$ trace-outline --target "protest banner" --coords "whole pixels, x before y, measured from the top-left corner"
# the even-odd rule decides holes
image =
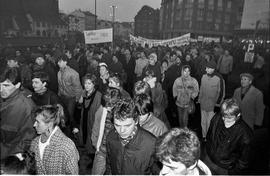
[[[182,36],[170,39],[160,40],[147,39],[142,37],[136,37],[130,34],[130,39],[131,43],[142,44],[140,45],[145,46],[145,44],[148,44],[149,47],[158,46],[158,45],[162,46],[166,46],[168,45],[170,47],[177,46],[181,46],[189,44],[190,40],[190,33],[183,35]]]
[[[113,29],[111,28],[107,29],[94,30],[84,31],[85,43],[86,44],[94,44],[101,43],[112,42],[113,40]]]

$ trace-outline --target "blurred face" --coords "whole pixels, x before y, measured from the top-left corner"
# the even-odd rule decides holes
[[[113,61],[113,62],[117,63],[118,62],[118,58],[115,56],[114,55],[112,59]]]
[[[44,89],[46,85],[46,82],[42,83],[43,82],[39,79],[41,78],[36,78],[32,79],[32,85],[35,92],[38,92]]]
[[[149,58],[149,64],[151,65],[155,65],[156,61],[155,57],[150,55]]]
[[[18,62],[14,60],[9,60],[8,59],[7,64],[9,68],[13,68],[18,66]]]
[[[20,84],[21,83],[19,83],[15,85],[11,82],[9,80],[5,80],[5,81],[0,83],[0,89],[1,97],[4,99],[8,98],[15,90],[19,88]]]
[[[143,53],[145,52],[141,52],[140,57],[144,59],[146,58],[145,54]]]
[[[162,65],[162,70],[166,71],[168,68],[168,64],[165,62],[163,62]]]
[[[66,66],[67,62],[62,60],[59,60],[58,63],[59,68],[64,68]]]
[[[44,64],[45,62],[44,58],[42,57],[38,57],[38,59],[37,57],[35,61],[36,63],[36,64],[40,65],[40,66]]]
[[[229,54],[228,50],[225,50],[224,54],[226,55],[230,55]]]
[[[191,59],[190,55],[186,55],[185,59],[186,61],[190,61]]]
[[[70,51],[68,51],[65,53],[68,58],[70,59],[72,56]]]
[[[16,56],[18,56],[16,57],[21,56],[21,52],[20,51],[16,51]]]
[[[177,57],[175,54],[170,57],[171,61],[175,61]]]
[[[44,118],[42,114],[38,114],[36,117],[34,125],[34,127],[36,130],[37,134],[43,134],[48,130],[49,126],[49,124],[44,122]]]
[[[119,84],[118,82],[117,84],[113,78],[109,78],[109,87],[118,88],[119,88]]]
[[[187,175],[188,173],[187,169],[185,165],[179,161],[179,162],[172,161],[170,158],[168,162],[166,161],[162,161],[163,166],[161,170],[159,175]]]
[[[231,115],[224,114],[222,117],[222,118],[224,122],[225,127],[228,128],[234,125],[236,121],[236,116],[232,115]]]
[[[116,130],[121,138],[125,138],[129,137],[134,130],[137,123],[133,118],[128,118],[124,120],[120,120],[114,119],[114,126]]]
[[[243,87],[244,88],[249,86],[252,82],[248,77],[244,76],[242,76],[241,79],[241,87]]]
[[[125,50],[125,54],[126,56],[130,56],[130,51],[129,50]]]
[[[100,74],[101,76],[107,74],[108,72],[107,68],[105,66],[101,66],[99,70],[100,72]]]
[[[94,85],[92,81],[90,79],[86,79],[84,83],[85,90],[88,92],[90,92],[94,89]]]
[[[188,77],[190,75],[190,71],[189,68],[185,68],[183,71],[183,75],[184,77]]]
[[[215,69],[207,67],[206,68],[206,73],[208,74],[212,74],[213,73]]]

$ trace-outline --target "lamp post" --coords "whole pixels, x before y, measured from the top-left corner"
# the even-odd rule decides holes
[[[96,0],[95,1],[95,31],[96,29],[96,20],[97,19],[96,12]]]
[[[118,8],[114,5],[113,5],[109,7],[112,7],[112,11],[113,9],[112,14],[112,40],[113,38],[112,43],[112,52],[114,49],[114,30],[115,16],[115,8]]]

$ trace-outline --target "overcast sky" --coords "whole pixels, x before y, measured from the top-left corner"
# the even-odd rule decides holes
[[[112,12],[112,8],[109,6],[115,5],[117,6],[116,11],[116,15],[115,19],[122,22],[125,21],[134,21],[134,18],[137,13],[141,8],[144,5],[148,5],[156,9],[156,8],[160,8],[161,0],[96,0],[97,4],[97,14],[98,18],[110,20],[113,18],[111,16]],[[76,9],[87,10],[93,13],[94,15],[94,8],[95,0],[59,0],[59,8],[66,13],[69,13]]]

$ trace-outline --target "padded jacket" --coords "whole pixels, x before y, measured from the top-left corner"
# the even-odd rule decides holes
[[[107,150],[107,156],[106,173],[114,175],[140,175],[159,174],[154,171],[155,159],[155,148],[156,138],[149,132],[145,130],[140,127],[139,126],[137,132],[134,137],[129,143],[124,146],[121,143],[119,135],[115,129],[111,130],[107,137],[107,144],[106,142]]]
[[[206,151],[210,159],[217,165],[222,168],[227,169],[229,174],[243,174],[248,167],[248,163],[250,154],[250,146],[253,134],[251,129],[241,118],[236,121],[234,125],[228,128],[225,127],[221,114],[216,114],[211,121],[211,123],[207,135]]]

